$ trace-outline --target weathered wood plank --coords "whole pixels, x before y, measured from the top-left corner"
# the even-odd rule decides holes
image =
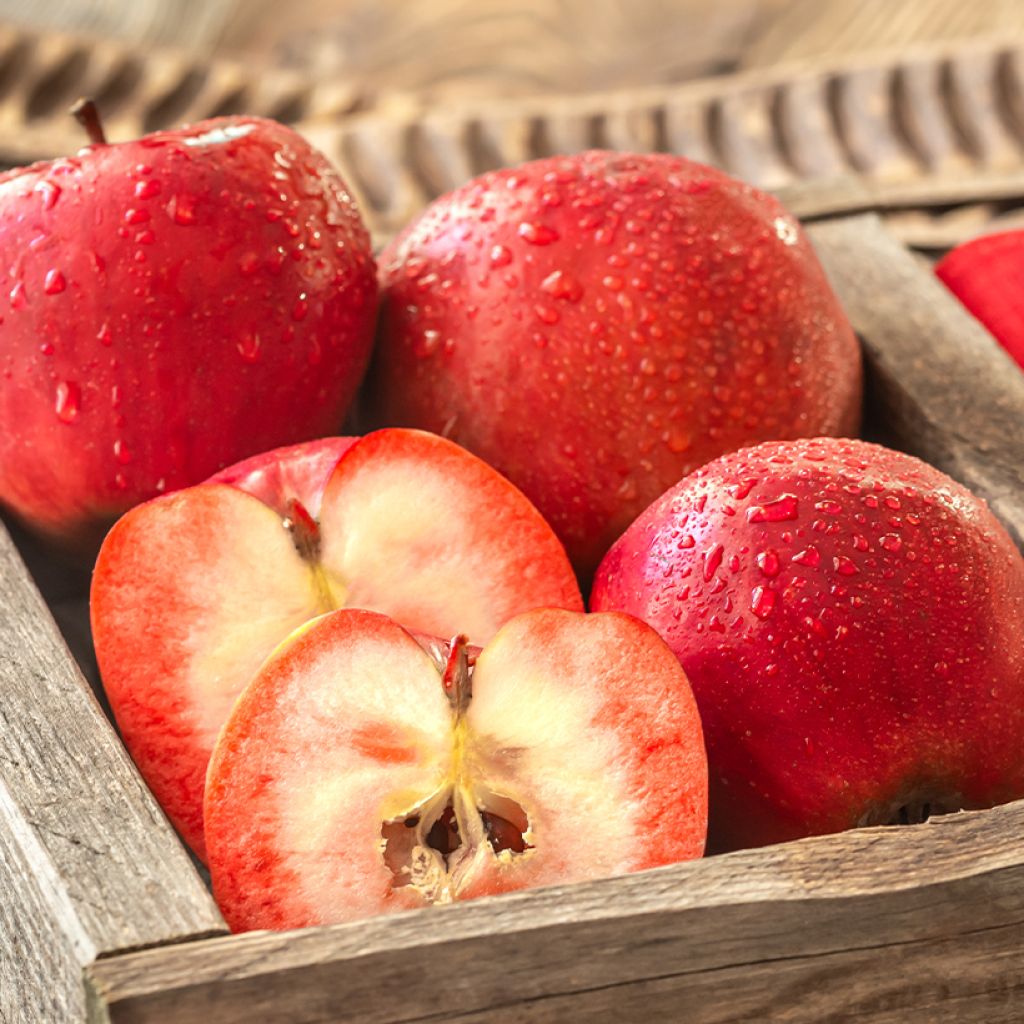
[[[1008,1021],[1024,1013],[1024,871],[1018,838],[1024,828],[1024,801],[988,812],[957,814],[908,828],[863,830],[703,860],[626,877],[536,891],[336,927],[281,934],[261,933],[138,953],[97,962],[87,972],[95,1000],[92,1021],[108,1024],[176,1024],[209,1018],[223,1024],[359,1021],[365,1024],[446,1020],[473,1022],[669,1021],[696,1024],[731,1020]]]
[[[185,852],[137,774],[75,664],[5,530],[0,525],[0,892],[0,1019],[6,1022],[80,1019],[85,1011],[80,969],[98,956],[223,932],[223,922]]]
[[[810,235],[854,327],[863,341],[877,421],[884,424],[886,440],[925,459],[984,497],[1020,547],[1024,548],[1024,375],[988,333],[935,278],[872,216],[823,221],[809,227]]]

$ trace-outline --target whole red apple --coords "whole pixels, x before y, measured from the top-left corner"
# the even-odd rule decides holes
[[[591,606],[634,613],[656,628],[677,654],[693,686],[708,743],[711,796],[709,846],[717,850],[760,845],[867,824],[920,820],[932,811],[985,807],[1024,796],[1024,560],[986,505],[943,473],[909,456],[859,441],[815,440],[766,444],[721,458],[691,475],[653,504],[611,549],[596,575]]]
[[[518,490],[483,462],[446,439],[416,431],[384,430],[359,439],[327,438],[253,457],[200,485],[156,498],[131,510],[109,531],[96,564],[90,597],[93,634],[103,684],[126,745],[166,813],[201,858],[203,854],[202,796],[210,752],[236,698],[267,656],[295,629],[328,610],[352,606],[382,611],[421,633],[450,636],[460,632],[483,644],[512,616],[542,605],[582,611],[582,598],[563,548],[540,515]]]
[[[217,743],[210,766],[205,813],[213,891],[233,930],[321,925],[534,886],[610,876],[701,856],[707,822],[707,764],[696,706],[679,663],[653,630],[631,617],[541,609],[512,618],[481,652],[467,649],[464,638],[423,647],[394,620],[361,609],[332,612],[301,631],[271,657],[240,697]]]
[[[369,357],[376,304],[375,268],[367,233],[341,179],[320,154],[288,127],[256,118],[223,118],[118,144],[96,143],[70,158],[9,172],[0,179],[0,228],[5,282],[0,303],[0,503],[34,528],[77,546],[94,546],[113,518],[141,500],[194,483],[256,451],[337,432]]]
[[[861,373],[857,341],[800,226],[776,200],[711,168],[674,156],[589,152],[486,174],[436,202],[382,254],[382,313],[377,352],[370,372],[367,407],[376,424],[416,426],[443,433],[481,456],[516,483],[548,518],[584,577],[641,509],[692,469],[729,450],[766,439],[853,432],[859,420]]]

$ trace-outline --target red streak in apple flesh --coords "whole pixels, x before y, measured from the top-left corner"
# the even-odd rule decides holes
[[[857,341],[801,228],[776,200],[714,169],[671,155],[594,152],[542,160],[484,175],[434,203],[381,254],[382,307],[377,347],[367,382],[374,424],[415,426],[443,433],[485,459],[520,487],[551,523],[581,575],[589,578],[607,548],[648,504],[692,469],[727,451],[766,439],[855,432],[860,413],[861,373]]]
[[[236,704],[211,760],[205,808],[212,883],[219,904],[232,929],[290,928],[333,923],[540,885],[564,883],[634,871],[701,856],[707,822],[707,766],[697,708],[679,662],[652,630],[630,616],[581,614],[541,608],[508,621],[475,660],[472,675],[461,640],[429,654],[402,627],[383,616],[359,610],[335,611],[300,631],[269,660]]]
[[[255,118],[225,118],[120,144],[90,146],[76,156],[9,173],[0,178],[0,233],[7,258],[6,283],[0,303],[0,492],[5,506],[34,528],[85,547],[96,543],[115,516],[143,499],[201,481],[221,468],[255,452],[337,431],[369,357],[376,301],[375,269],[367,234],[341,180],[320,153],[283,125]]]
[[[539,514],[511,484],[478,459],[444,439],[414,431],[388,430],[359,439],[329,438],[254,457],[204,483],[145,503],[123,516],[104,541],[93,577],[91,611],[98,662],[106,691],[127,747],[170,819],[202,858],[202,795],[209,753],[236,697],[278,644],[309,619],[340,606],[359,606],[391,614],[418,632],[442,636],[465,632],[473,641],[487,641],[508,618],[539,605],[582,609],[581,595],[563,548]]]
[[[611,549],[595,578],[591,608],[632,612],[654,626],[677,654],[694,688],[707,739],[711,780],[710,850],[762,845],[861,825],[920,819],[930,811],[985,807],[1024,796],[1024,560],[985,504],[939,471],[909,456],[863,442],[819,440],[761,445],[717,460],[693,474],[656,501]]]

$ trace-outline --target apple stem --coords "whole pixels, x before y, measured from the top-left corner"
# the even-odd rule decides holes
[[[443,685],[458,719],[462,718],[469,705],[471,694],[471,677],[469,669],[468,638],[464,635],[457,635],[450,641],[449,652],[443,675]]]
[[[70,107],[70,112],[85,130],[92,144],[105,145],[107,141],[98,109],[92,99],[80,98]]]
[[[294,543],[301,557],[306,561],[315,565],[319,561],[320,541],[319,524],[297,498],[289,498],[287,505],[287,515],[284,521],[285,526],[291,534]]]

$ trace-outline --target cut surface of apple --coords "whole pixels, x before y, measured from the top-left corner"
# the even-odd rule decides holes
[[[427,650],[394,620],[372,612],[349,609],[330,613],[301,630],[269,659],[236,704],[210,762],[205,808],[209,860],[215,895],[232,929],[287,928],[326,924],[528,887],[603,877],[697,857],[703,852],[707,817],[707,768],[700,722],[688,682],[675,656],[651,629],[630,616],[540,609],[515,617],[479,654],[460,638]]]
[[[94,638],[104,686],[128,748],[169,817],[202,858],[202,796],[209,753],[236,697],[273,649],[301,624],[332,609],[356,605],[396,616],[410,629],[443,636],[464,633],[477,643],[485,643],[508,618],[538,605],[582,609],[578,587],[560,543],[524,496],[483,462],[442,438],[413,430],[385,430],[361,439],[329,439],[253,458],[205,483],[141,505],[122,518],[107,536],[94,573],[91,602]]]

